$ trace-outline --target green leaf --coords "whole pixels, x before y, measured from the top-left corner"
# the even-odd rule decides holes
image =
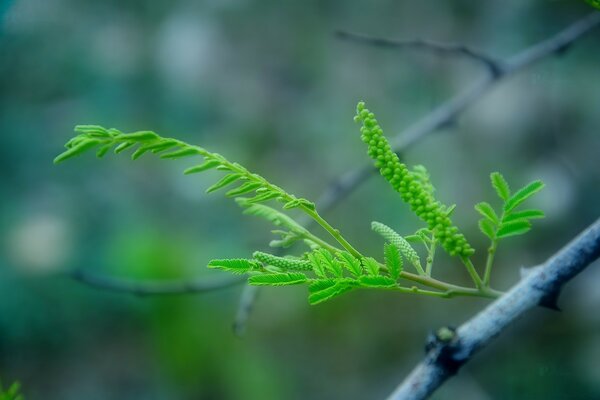
[[[396,280],[389,277],[381,276],[361,276],[358,280],[361,286],[366,287],[370,287],[375,288],[377,287],[382,288],[388,288],[397,286]]]
[[[233,197],[248,193],[253,191],[262,186],[261,185],[261,184],[257,182],[247,182],[245,183],[239,187],[226,192],[226,196],[229,197]]]
[[[267,191],[263,193],[251,198],[247,199],[247,203],[257,203],[264,202],[271,199],[276,198],[280,196],[280,193],[271,191]],[[259,190],[262,189],[267,189],[265,188],[260,188]],[[257,192],[258,193],[258,189]]]
[[[106,138],[110,138],[110,134],[104,127],[96,125],[78,125],[74,127],[74,131],[87,135],[91,137]]]
[[[499,218],[494,210],[490,204],[486,202],[481,202],[476,205],[475,204],[475,209],[484,217],[491,221],[492,223],[497,224],[498,224],[499,220]]]
[[[220,162],[216,160],[206,160],[204,163],[188,168],[184,171],[184,174],[187,175],[191,174],[198,173],[214,168],[220,165]]]
[[[342,294],[351,290],[356,287],[356,283],[352,281],[346,280],[337,280],[333,285],[329,285],[329,279],[327,283],[320,283],[317,281],[309,286],[309,302],[311,305],[315,305],[331,299]]]
[[[165,159],[174,159],[191,156],[200,154],[196,148],[191,147],[187,147],[185,148],[161,155],[160,158]]]
[[[501,238],[517,235],[521,235],[527,232],[531,229],[531,223],[526,220],[517,220],[506,223],[503,223],[500,228],[497,232],[496,237]]]
[[[327,268],[323,261],[322,260],[315,251],[307,254],[307,258],[311,264],[312,266],[313,271],[318,277],[323,278],[327,278]]]
[[[307,282],[308,278],[304,274],[300,273],[278,273],[274,274],[264,274],[252,276],[248,279],[249,284],[257,286],[283,286],[301,284]]]
[[[316,253],[322,264],[331,272],[333,276],[341,278],[343,275],[343,271],[341,263],[327,250],[322,248],[318,250],[317,249]]]
[[[523,211],[513,212],[503,218],[503,222],[510,222],[515,220],[524,219],[537,219],[546,217],[542,210],[534,209],[528,209]]]
[[[130,148],[135,145],[136,145],[136,142],[122,142],[115,148],[114,153],[117,154],[118,154]]]
[[[139,132],[135,132],[127,134],[126,137],[130,140],[136,141],[136,142],[152,140],[159,139],[159,137],[156,133],[149,131],[137,131]]]
[[[112,142],[109,143],[100,147],[95,155],[99,158],[101,158],[105,156],[108,151],[112,148],[113,144]]]
[[[537,180],[530,183],[518,191],[507,200],[504,209],[506,213],[508,213],[527,199],[538,192],[546,186],[541,180]]]
[[[510,196],[510,188],[504,177],[498,172],[493,172],[490,176],[492,185],[495,189],[498,195],[502,200],[507,201]]]
[[[384,251],[385,263],[388,269],[389,274],[391,278],[395,281],[399,279],[403,266],[402,258],[401,258],[399,250],[396,246],[386,243],[384,246]]]
[[[209,261],[208,265],[209,268],[219,269],[234,273],[235,274],[243,274],[255,270],[259,270],[262,266],[254,260],[240,259],[217,259]]]
[[[367,257],[362,259],[362,263],[368,275],[376,276],[379,275],[379,263],[374,259],[370,257]]]
[[[206,191],[206,193],[211,193],[216,191],[236,181],[242,177],[240,174],[230,174],[223,177],[223,178],[213,185],[209,187]]]
[[[344,251],[337,254],[339,259],[341,257],[342,265],[355,276],[360,276],[363,272],[362,267],[360,261],[349,253]]]
[[[273,208],[262,204],[258,204],[248,203],[247,199],[243,198],[239,198],[235,200],[239,205],[245,208],[244,214],[253,215],[266,219],[276,226],[282,226],[290,230],[303,236],[307,235],[308,231],[294,220],[292,218]]]
[[[495,234],[496,228],[495,226],[490,220],[486,219],[481,219],[478,224],[480,229],[482,233],[488,237],[493,240],[496,236],[496,232]]]
[[[74,146],[69,148],[54,159],[54,163],[57,164],[68,159],[76,156],[81,154],[90,149],[103,142],[98,139],[85,139],[80,141]]]

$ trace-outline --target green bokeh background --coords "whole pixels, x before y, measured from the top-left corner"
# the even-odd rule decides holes
[[[109,156],[100,163],[89,154],[54,168],[51,163],[76,124],[102,124],[126,131],[148,129],[205,146],[243,164],[298,195],[313,199],[338,175],[368,159],[352,119],[356,101],[365,100],[390,136],[398,133],[485,73],[480,66],[466,59],[441,57],[423,52],[367,48],[334,38],[336,28],[391,38],[421,38],[466,44],[504,58],[554,33],[591,11],[584,2],[561,0],[333,1],[167,0],[0,0],[0,378],[5,381],[21,380],[26,399],[379,399],[387,395],[423,354],[424,339],[429,329],[460,323],[488,303],[477,299],[442,300],[364,291],[353,293],[314,308],[307,305],[305,288],[262,289],[244,338],[234,337],[231,328],[242,286],[204,295],[144,298],[101,292],[68,279],[64,272],[83,267],[100,274],[141,280],[215,277],[204,266],[210,258],[246,257],[255,249],[265,250],[272,227],[260,220],[242,216],[234,202],[202,194],[218,173],[187,177],[180,173],[191,161],[166,162],[146,157],[134,163],[126,157]],[[473,203],[495,197],[488,183],[489,172],[500,169],[515,187],[540,177],[548,186],[534,203],[548,213],[523,240],[507,239],[500,248],[494,278],[499,289],[507,289],[519,278],[519,268],[541,262],[598,216],[600,196],[600,30],[596,29],[566,52],[505,81],[466,112],[454,128],[426,138],[407,153],[407,162],[427,164],[442,201],[457,204],[456,219],[478,251],[475,259],[481,264],[486,242],[477,231]],[[600,397],[600,290],[600,272],[596,263],[565,289],[561,313],[535,309],[512,327],[433,397],[437,399],[591,399]],[[370,220],[380,220],[407,234],[420,225],[382,179],[373,178],[325,216],[364,252],[380,257],[383,243],[369,230]],[[436,268],[440,276],[467,282],[463,268],[442,255]]]

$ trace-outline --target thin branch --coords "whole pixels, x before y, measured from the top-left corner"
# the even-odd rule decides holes
[[[594,12],[577,21],[559,33],[520,52],[503,62],[503,73],[499,75],[488,75],[478,80],[464,91],[451,98],[434,109],[394,138],[392,145],[396,152],[400,153],[405,151],[428,135],[452,125],[464,111],[477,102],[486,94],[498,84],[544,59],[554,55],[558,55],[587,33],[600,25],[600,12]],[[376,171],[371,165],[366,165],[346,173],[332,183],[318,201],[319,208],[323,213],[333,207],[369,178]]]
[[[554,306],[563,286],[593,262],[600,257],[600,218],[598,220],[547,261],[534,269],[508,292],[459,328],[451,340],[439,341],[430,348],[426,357],[408,376],[389,398],[390,400],[423,399],[427,398],[449,378],[476,353],[487,345],[515,320],[530,309],[542,304]]]
[[[101,290],[142,296],[151,295],[169,295],[184,294],[208,292],[222,289],[237,285],[245,282],[247,278],[244,276],[233,276],[229,275],[216,278],[191,281],[187,280],[164,282],[144,282],[96,275],[82,270],[74,270],[69,275],[72,279]]]
[[[340,31],[336,31],[336,36],[342,39],[368,45],[387,48],[402,49],[411,48],[421,50],[426,50],[445,55],[464,57],[479,63],[486,67],[492,75],[498,75],[503,73],[503,62],[482,52],[471,48],[463,44],[438,42],[424,39],[398,40],[376,37],[339,30]]]

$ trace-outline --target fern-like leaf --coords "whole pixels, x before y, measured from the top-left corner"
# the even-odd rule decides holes
[[[284,286],[302,284],[308,281],[308,278],[304,274],[300,273],[277,273],[273,274],[264,274],[252,276],[248,279],[249,284],[257,286]]]
[[[217,259],[211,260],[208,264],[208,268],[219,269],[224,270],[236,274],[244,274],[253,271],[260,270],[261,264],[253,260],[241,259]]]
[[[403,262],[398,247],[392,244],[385,243],[384,247],[385,263],[388,270],[389,275],[394,281],[398,280],[402,271],[403,266]]]
[[[370,257],[365,257],[367,258],[363,258],[362,263],[367,274],[371,276],[378,276],[380,271],[380,267],[378,262],[374,259]]]
[[[272,199],[276,199],[291,208],[302,208],[308,211],[314,211],[314,204],[306,199],[298,198],[277,186],[270,183],[260,175],[252,173],[239,164],[231,162],[217,153],[212,153],[201,147],[191,145],[175,139],[162,137],[153,132],[147,131],[136,132],[127,134],[115,129],[108,129],[94,125],[79,125],[74,128],[78,135],[67,142],[65,151],[56,157],[54,162],[59,163],[79,155],[94,148],[99,148],[98,156],[103,156],[111,148],[116,146],[115,153],[120,153],[138,145],[131,158],[136,159],[147,152],[158,153],[169,149],[169,153],[164,153],[160,157],[166,159],[174,159],[192,156],[204,156],[204,163],[185,169],[184,174],[191,174],[198,173],[214,168],[228,172],[223,178],[206,190],[210,193],[225,187],[239,180],[245,181],[241,188],[227,192],[229,196],[236,196],[256,191],[256,196],[247,202],[259,203]]]
[[[346,268],[353,275],[357,277],[362,275],[363,271],[362,266],[360,261],[347,252],[341,252],[337,254],[342,263],[342,266]]]
[[[309,286],[309,296],[308,300],[311,305],[315,305],[331,299],[349,291],[355,288],[357,285],[355,281],[348,279],[344,279],[342,280],[317,280]]]

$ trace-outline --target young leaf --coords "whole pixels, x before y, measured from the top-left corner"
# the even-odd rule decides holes
[[[247,182],[245,183],[239,187],[231,190],[226,193],[227,198],[228,197],[232,197],[237,196],[248,193],[253,191],[261,186],[261,184],[256,182]]]
[[[304,236],[308,235],[308,231],[294,220],[292,218],[273,208],[262,204],[257,204],[249,203],[246,198],[239,198],[235,200],[239,205],[245,208],[244,214],[253,215],[266,219],[276,226],[282,226],[300,235]]]
[[[475,204],[475,209],[484,217],[491,221],[492,223],[497,224],[498,224],[499,220],[499,218],[494,210],[490,204],[486,202],[481,202],[476,205]]]
[[[389,277],[381,276],[361,276],[358,281],[362,287],[383,288],[388,288],[397,286],[396,280]]]
[[[537,219],[546,217],[542,210],[534,209],[522,210],[524,211],[513,212],[503,218],[503,222],[510,222],[515,220],[524,219]]]
[[[230,174],[223,177],[223,178],[213,185],[209,187],[206,191],[207,193],[211,193],[220,189],[236,181],[241,178],[241,174]]]
[[[85,139],[80,141],[74,146],[69,148],[64,152],[59,155],[54,159],[54,163],[57,164],[68,159],[76,156],[83,153],[101,143],[102,141],[98,139]]]
[[[527,232],[531,229],[531,224],[526,220],[517,220],[506,223],[503,223],[498,231],[497,230],[496,237],[498,238],[502,238],[510,236],[519,235],[523,234]]]
[[[307,256],[308,261],[310,262],[314,273],[319,277],[322,278],[327,278],[327,268],[324,264],[321,259],[321,257],[318,257],[317,252],[312,252],[314,253],[308,253]]]
[[[507,201],[510,196],[510,188],[504,177],[498,172],[493,172],[490,176],[492,185],[495,189],[498,195],[502,200]]]
[[[304,274],[300,273],[277,273],[273,274],[264,274],[252,276],[248,279],[249,284],[257,286],[283,286],[301,284],[307,282],[307,278]]]
[[[254,270],[258,270],[261,268],[260,264],[253,260],[241,259],[217,259],[209,261],[208,265],[209,268],[219,269],[234,273],[235,274],[243,274]]]
[[[495,232],[495,227],[494,225],[490,220],[486,219],[481,219],[478,224],[481,231],[484,234],[491,239],[494,239],[496,235]]]
[[[184,173],[186,175],[202,172],[216,167],[221,164],[220,163],[220,162],[216,160],[206,160],[205,162],[199,165],[191,167],[185,170]]]
[[[165,159],[173,159],[191,156],[194,155],[198,155],[199,153],[197,149],[193,147],[187,147],[189,148],[185,148],[168,153],[161,155],[160,158]]]
[[[518,191],[507,200],[504,207],[505,212],[508,213],[527,199],[541,190],[545,185],[542,181],[537,180],[530,183]]]
[[[384,246],[384,251],[385,261],[390,277],[395,281],[399,279],[403,266],[402,259],[398,248],[392,244],[386,243]]]
[[[349,253],[344,251],[337,254],[339,259],[341,257],[342,264],[345,268],[351,272],[355,276],[359,276],[363,274],[362,267],[360,261]]]
[[[320,258],[321,262],[333,275],[333,276],[341,278],[343,275],[343,270],[341,265],[339,261],[334,258],[334,256],[327,250],[322,248],[316,251],[317,257]]]
[[[356,283],[346,280],[336,280],[334,284],[330,286],[329,281],[325,284],[321,283],[317,281],[309,286],[309,296],[308,300],[311,305],[315,305],[320,303],[331,299],[355,288]]]
[[[136,142],[123,142],[117,146],[114,151],[115,154],[118,154],[128,149],[137,144]]]
[[[379,266],[378,262],[374,259],[370,257],[367,257],[362,259],[362,263],[368,275],[376,276],[379,275]]]

